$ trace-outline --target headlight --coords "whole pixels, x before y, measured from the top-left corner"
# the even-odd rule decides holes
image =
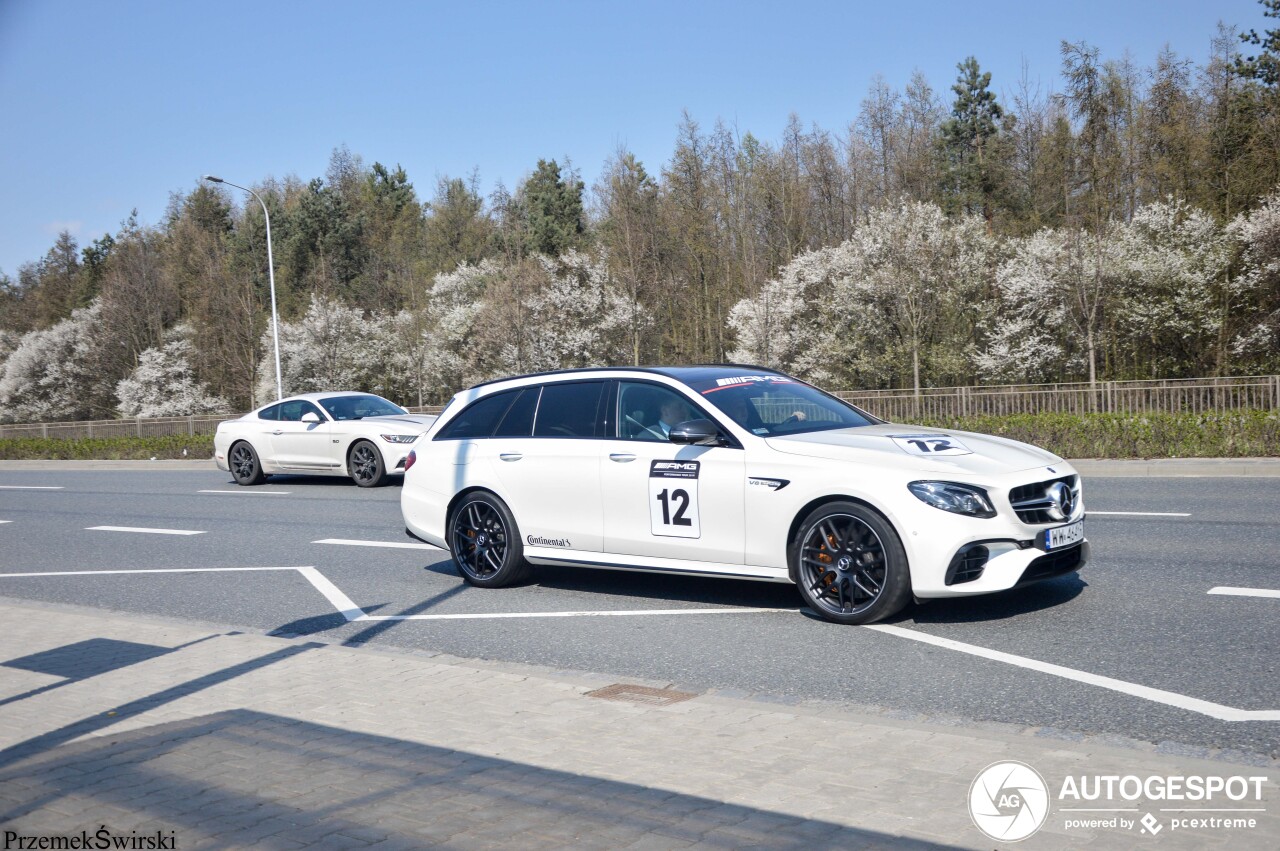
[[[384,434],[379,436],[384,440],[390,443],[401,444],[406,444],[414,442],[418,435]]]
[[[922,501],[934,507],[948,512],[983,518],[993,518],[996,513],[985,490],[974,486],[950,482],[918,481],[908,484],[909,490]]]

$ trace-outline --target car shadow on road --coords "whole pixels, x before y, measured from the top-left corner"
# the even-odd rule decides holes
[[[348,488],[354,491],[359,489],[353,480],[344,476],[324,476],[300,474],[284,474],[271,474],[261,487],[268,490],[272,486],[288,485],[307,486],[319,486],[324,485]],[[385,485],[380,488],[373,488],[365,489],[375,492],[384,488],[401,485],[403,481],[403,476],[398,474],[390,474]],[[225,483],[229,485],[238,485],[234,478],[228,478]],[[252,491],[254,486],[250,486],[245,489]]]
[[[887,623],[913,622],[920,623],[968,623],[1006,619],[1048,609],[1068,603],[1082,593],[1088,585],[1077,573],[1003,592],[973,597],[937,599],[911,605],[897,616],[887,619]]]
[[[535,567],[531,580],[525,586],[535,586],[564,591],[572,591],[638,600],[673,601],[731,607],[795,608],[801,604],[794,585],[739,579],[733,577],[711,578],[539,565]]]

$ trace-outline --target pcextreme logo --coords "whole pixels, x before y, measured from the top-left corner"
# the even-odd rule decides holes
[[[997,841],[1014,842],[1023,840],[1037,832],[1045,822],[1049,811],[1049,792],[1043,777],[1034,769],[1024,763],[1013,761],[1005,761],[992,764],[981,771],[971,785],[968,802],[970,815],[976,827],[987,836]]]

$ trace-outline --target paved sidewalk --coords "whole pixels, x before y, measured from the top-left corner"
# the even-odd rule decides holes
[[[177,848],[422,848],[636,848],[995,847],[973,827],[966,806],[970,786],[980,769],[1003,758],[1029,763],[1047,779],[1052,796],[1068,774],[1268,776],[1256,829],[1232,832],[1164,829],[1156,838],[1118,829],[1067,829],[1056,805],[1042,829],[1020,848],[1125,847],[1144,841],[1152,848],[1274,848],[1280,845],[1280,763],[1207,760],[1047,731],[921,723],[840,705],[776,702],[703,693],[660,706],[677,695],[636,693],[633,700],[606,700],[587,694],[615,682],[607,677],[411,652],[337,646],[160,619],[7,600],[0,603],[0,836],[97,833],[171,838]],[[1161,804],[1140,802],[1136,818]]]

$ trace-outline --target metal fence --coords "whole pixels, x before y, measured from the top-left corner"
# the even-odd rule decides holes
[[[921,389],[918,395],[909,389],[858,391],[837,391],[836,395],[892,422],[912,419],[1044,413],[1197,413],[1244,409],[1261,410],[1280,410],[1280,375],[1264,376],[1130,381],[1114,381],[1027,385],[994,385]]]
[[[1130,381],[1116,381],[1019,385],[988,385],[921,389],[918,395],[909,389],[833,391],[836,395],[890,422],[930,418],[1047,413],[1196,413],[1243,409],[1280,410],[1280,375],[1263,376]],[[62,438],[194,435],[213,434],[217,424],[231,416],[201,416],[125,419],[0,425],[0,438],[39,437]],[[409,407],[412,413],[438,414],[443,406]]]

